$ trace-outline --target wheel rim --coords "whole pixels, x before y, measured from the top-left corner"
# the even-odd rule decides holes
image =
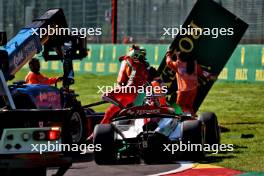
[[[78,112],[74,112],[71,117],[70,121],[71,131],[72,142],[77,143],[81,140],[82,136],[82,134],[83,130],[81,117],[79,113]]]

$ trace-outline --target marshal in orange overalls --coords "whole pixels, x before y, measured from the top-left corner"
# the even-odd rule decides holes
[[[31,71],[30,71],[25,78],[25,82],[28,84],[46,84],[48,85],[55,84],[58,79],[59,78],[49,78],[40,73],[35,73]]]
[[[179,58],[175,61],[173,61],[171,57],[171,53],[168,52],[166,56],[166,62],[169,68],[176,72],[177,83],[178,87],[177,95],[177,99],[176,103],[181,107],[183,112],[188,113],[192,113],[190,114],[195,115],[195,113],[193,109],[193,106],[197,92],[198,82],[198,65],[196,61],[195,62],[195,67],[193,73],[189,74],[187,72],[187,62],[182,61],[179,57],[180,56],[176,56]]]
[[[137,97],[138,93],[137,92],[139,86],[143,86],[147,81],[148,75],[147,69],[145,64],[139,61],[128,56],[125,56],[122,58],[120,70],[118,75],[117,82],[117,83],[121,86],[117,88],[123,91],[119,93],[114,93],[114,91],[107,93],[107,97],[111,98],[111,99],[115,100],[124,107],[128,105],[133,103]],[[109,123],[110,123],[112,118],[121,110],[121,108],[113,104],[109,106],[105,112],[104,118],[101,122],[102,124]],[[128,87],[132,86],[135,88],[131,93],[129,90],[133,90]]]

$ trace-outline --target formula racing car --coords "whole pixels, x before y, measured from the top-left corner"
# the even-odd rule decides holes
[[[102,151],[94,151],[94,159],[97,164],[114,164],[121,160],[134,159],[134,161],[139,161],[139,159],[143,159],[147,163],[165,162],[184,158],[193,159],[191,160],[200,159],[206,155],[202,147],[206,144],[211,145],[220,143],[220,133],[217,118],[215,114],[210,112],[202,113],[198,118],[194,117],[189,114],[181,113],[176,112],[174,108],[170,107],[149,106],[147,103],[142,105],[122,109],[117,116],[113,119],[111,124],[100,124],[95,127],[94,132],[94,145],[100,144]],[[180,151],[179,147],[184,144],[187,145],[195,145],[196,149],[190,149],[190,147],[184,151]]]

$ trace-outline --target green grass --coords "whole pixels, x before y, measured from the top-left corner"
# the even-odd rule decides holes
[[[213,87],[201,107],[199,112],[210,111],[215,112],[217,115],[221,125],[230,129],[230,132],[222,133],[221,138],[221,142],[227,144],[233,144],[235,148],[233,152],[223,153],[209,156],[205,162],[212,163],[217,165],[249,172],[252,171],[264,171],[264,84],[258,83],[251,84],[243,83],[229,83],[217,82]],[[98,101],[100,101],[100,94],[97,93],[98,89],[97,86],[112,85],[115,81],[116,77],[115,75],[105,76],[99,76],[88,74],[83,74],[81,75],[77,75],[75,79],[76,83],[72,88],[80,95],[79,99],[81,100],[83,105]],[[27,73],[23,71],[17,74],[16,80],[22,80]],[[241,138],[241,134],[254,134],[254,138]],[[103,111],[108,105],[101,105],[96,108],[97,111]],[[47,73],[47,75],[58,75],[55,73]]]
[[[264,84],[230,83],[216,83],[205,100],[200,109],[200,111],[212,111],[217,113],[220,124],[230,129],[230,132],[222,133],[222,138],[221,142],[227,144],[234,144],[235,148],[234,152],[213,156],[211,161],[218,165],[226,167],[233,168],[245,171],[264,171],[264,122]],[[240,138],[241,134],[253,134],[255,138]]]

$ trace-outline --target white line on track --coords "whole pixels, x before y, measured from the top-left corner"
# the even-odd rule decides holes
[[[147,175],[150,176],[159,176],[171,174],[184,171],[190,169],[194,167],[194,163],[186,161],[182,161],[177,163],[180,164],[180,167],[174,170],[166,171],[168,172],[163,172],[151,175]]]

